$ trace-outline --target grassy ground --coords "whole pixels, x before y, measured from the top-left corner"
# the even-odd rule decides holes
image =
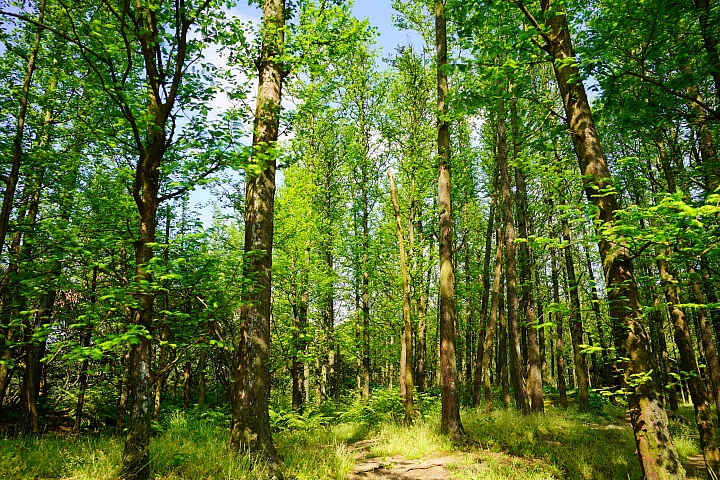
[[[452,477],[461,480],[520,479],[640,479],[641,475],[634,453],[634,441],[622,409],[607,406],[593,414],[578,414],[572,407],[566,411],[549,407],[545,415],[521,417],[513,411],[498,410],[490,414],[468,410],[463,411],[463,421],[470,440],[462,445],[453,444],[439,433],[437,404],[430,399],[422,408],[424,415],[409,429],[398,424],[397,400],[390,397],[368,406],[348,402],[342,407],[330,407],[297,416],[286,411],[272,412],[276,443],[284,460],[287,477],[301,480],[346,479],[359,459],[370,456],[381,459],[400,456],[410,459],[424,459],[453,454],[458,460],[450,466]],[[153,476],[159,479],[264,479],[264,468],[245,456],[232,456],[227,453],[228,417],[221,412],[204,411],[184,416],[178,413],[171,414],[158,426],[151,450]],[[117,479],[123,442],[110,436],[74,437],[63,438],[49,434],[38,438],[0,439],[0,479]],[[685,458],[699,453],[695,428],[672,421],[674,438],[681,456]],[[687,406],[680,413],[692,419],[692,407]]]

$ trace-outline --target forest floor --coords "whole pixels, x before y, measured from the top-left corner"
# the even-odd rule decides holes
[[[550,404],[546,416],[517,421],[528,429],[521,435],[522,428],[512,429],[507,437],[497,436],[490,430],[485,429],[484,435],[478,436],[477,419],[469,411],[464,417],[468,432],[473,439],[468,443],[447,448],[431,449],[423,455],[414,452],[407,456],[398,453],[404,449],[402,441],[388,439],[393,433],[379,431],[375,437],[358,441],[349,445],[357,460],[348,480],[375,479],[380,480],[523,479],[572,479],[641,478],[634,457],[632,432],[627,415],[620,409],[614,409],[596,418],[558,411]],[[706,480],[704,459],[696,445],[697,439],[690,430],[694,427],[687,418],[692,407],[687,405],[673,423],[676,439],[688,480]],[[505,423],[508,412],[495,412],[479,423]],[[524,452],[517,450],[524,438],[526,445],[535,445]],[[622,456],[612,450],[613,446],[628,447]],[[594,441],[565,442],[573,436],[575,441],[585,437]],[[593,448],[599,455],[588,455],[587,447]],[[562,434],[563,430],[575,431],[569,435]],[[510,445],[508,441],[518,441],[517,445]],[[405,441],[418,441],[416,436]],[[559,414],[564,421],[556,422]],[[487,444],[481,443],[484,436]]]
[[[591,413],[580,414],[572,404],[566,411],[547,402],[545,415],[520,416],[512,409],[497,408],[492,413],[466,408],[461,413],[468,440],[458,445],[439,433],[439,400],[433,397],[419,398],[420,412],[412,428],[401,424],[402,405],[396,395],[377,393],[370,405],[350,400],[307,409],[302,415],[277,407],[270,413],[277,448],[283,459],[287,480],[451,480],[608,480],[612,479],[639,480],[642,476],[634,453],[635,445],[625,410],[608,404],[596,405]],[[151,466],[154,480],[181,480],[220,479],[257,480],[265,478],[263,466],[244,456],[230,456],[227,451],[229,416],[223,409],[204,409],[186,413],[169,410],[162,421],[154,426],[155,434],[151,446]],[[74,479],[117,480],[123,444],[122,439],[101,433],[76,436],[56,427],[42,436],[22,438],[0,437],[0,479]],[[690,479],[705,480],[704,463],[701,454],[691,405],[684,405],[680,411],[682,417],[671,420],[671,429],[676,446]]]

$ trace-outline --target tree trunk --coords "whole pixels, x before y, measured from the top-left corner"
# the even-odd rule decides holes
[[[505,114],[504,106],[501,101],[498,113],[497,146],[497,157],[502,197],[502,207],[504,223],[505,239],[506,273],[505,272],[507,294],[508,312],[508,345],[510,373],[516,408],[524,414],[530,413],[530,408],[525,381],[520,342],[520,332],[518,315],[519,303],[517,292],[516,265],[516,250],[514,220],[513,216],[510,181],[508,171]]]
[[[362,397],[365,402],[368,402],[370,398],[370,384],[371,380],[370,357],[370,306],[369,283],[369,207],[367,179],[363,167],[362,192],[362,246],[363,250],[362,285],[362,327],[363,325],[362,337],[363,351],[362,355],[363,385]]]
[[[487,367],[484,367],[485,344],[488,328],[487,324],[488,304],[490,297],[490,261],[492,242],[492,234],[494,227],[494,219],[497,206],[497,172],[493,176],[493,191],[488,216],[483,261],[482,280],[483,290],[481,302],[480,323],[481,325],[478,340],[475,369],[474,373],[473,392],[474,405],[479,407],[481,400],[481,391],[484,385],[484,377],[487,375],[489,383],[489,373],[483,368],[489,368],[491,351],[488,351],[488,356]],[[493,341],[489,344],[492,348]]]
[[[713,391],[713,396],[715,401],[718,418],[720,421],[720,364],[710,328],[708,315],[706,307],[702,306],[697,309],[698,321],[700,327],[699,331],[705,352],[705,356]],[[694,302],[699,305],[705,305],[705,298],[698,280],[696,269],[692,267],[688,270],[691,276],[690,283],[694,298]]]
[[[486,413],[492,411],[492,393],[490,379],[490,361],[499,310],[499,301],[502,285],[502,270],[504,237],[502,229],[498,228],[496,231],[496,250],[493,283],[491,296],[489,321],[484,341],[483,351],[484,355],[478,360],[483,362],[479,369],[483,377],[485,408]],[[475,405],[479,407],[480,399],[475,397]]]
[[[197,405],[199,406],[205,404],[206,386],[206,370],[207,354],[204,350],[200,354],[198,366],[198,398]]]
[[[524,174],[520,168],[515,168],[516,188],[516,203],[518,214],[518,227],[520,238],[526,240],[520,243],[521,263],[521,304],[525,313],[525,321],[527,326],[528,366],[527,391],[529,395],[531,412],[540,413],[544,411],[544,403],[543,396],[541,362],[537,327],[538,323],[535,308],[535,302],[533,296],[532,271],[532,257],[527,241],[531,230],[528,226],[527,217],[527,189]],[[516,146],[519,137],[514,98],[511,104],[511,111],[513,142]]]
[[[572,342],[573,354],[573,362],[575,370],[575,375],[578,394],[578,407],[581,412],[585,412],[589,411],[589,380],[588,365],[586,355],[582,352],[583,338],[584,332],[581,315],[581,307],[578,290],[579,286],[575,271],[572,253],[572,245],[570,236],[569,223],[564,215],[561,219],[562,234],[562,238],[566,245],[564,249],[564,255],[567,279],[569,284],[568,295],[570,299],[571,310],[570,317],[570,330]]]
[[[183,385],[183,412],[187,412],[190,406],[191,398],[191,362],[186,361],[184,366]]]
[[[0,255],[4,248],[6,236],[8,232],[9,222],[16,189],[19,180],[20,168],[22,161],[23,152],[24,130],[29,100],[30,88],[44,27],[37,27],[34,41],[29,56],[20,99],[20,103],[15,134],[13,141],[13,152],[10,172],[4,180],[5,186],[2,205],[0,212]],[[45,0],[40,0],[38,18],[38,25],[44,24]]]
[[[499,294],[498,306],[500,325],[500,337],[498,361],[499,369],[499,376],[501,385],[503,406],[507,409],[510,405],[511,400],[508,373],[508,353],[507,316],[505,310],[504,292],[503,292],[502,285]]]
[[[591,289],[591,304],[595,319],[601,351],[601,359],[602,363],[601,368],[602,377],[606,387],[610,387],[613,385],[612,376],[612,370],[610,367],[608,357],[608,347],[603,334],[603,329],[602,316],[600,310],[598,292],[591,260],[590,256],[589,249],[585,249],[585,257],[588,270],[589,278]]]
[[[455,350],[455,327],[457,316],[455,294],[455,275],[453,261],[450,164],[451,148],[449,125],[447,118],[448,108],[446,103],[448,94],[447,73],[447,49],[446,20],[443,0],[435,0],[435,17],[438,106],[438,189],[440,264],[440,306],[439,310],[441,390],[442,410],[441,431],[456,439],[465,435],[460,417]]]
[[[636,441],[638,457],[645,477],[649,479],[674,479],[685,475],[668,428],[667,417],[660,401],[660,391],[652,378],[640,382],[636,379],[645,379],[653,367],[649,340],[641,319],[639,300],[630,251],[602,236],[598,244],[605,274],[611,317],[624,327],[615,329],[621,358],[627,358],[625,369],[625,381],[630,393],[628,400],[630,415]],[[547,43],[545,49],[552,59],[557,82],[562,98],[571,137],[583,179],[587,198],[596,207],[596,222],[601,234],[604,229],[613,225],[615,213],[618,209],[616,197],[611,191],[612,179],[602,151],[587,97],[575,59],[566,16],[551,0],[540,0],[548,33],[543,34]]]
[[[402,226],[400,209],[394,180],[391,171],[387,170],[390,184],[391,197],[394,209],[397,231],[400,256],[400,263],[403,293],[403,348],[405,359],[404,366],[401,361],[401,368],[404,368],[404,374],[401,372],[400,380],[406,385],[401,385],[401,392],[404,391],[405,415],[404,423],[408,427],[412,422],[414,413],[413,402],[412,348],[412,334],[410,312],[410,305],[411,301],[408,268],[408,264],[406,256],[404,235]]]
[[[129,392],[129,364],[130,354],[128,350],[123,357],[122,361],[123,369],[120,385],[117,421],[115,427],[115,436],[120,437],[123,433],[125,426],[125,422]]]
[[[560,308],[559,283],[558,267],[556,257],[556,248],[552,247],[550,250],[551,260],[551,276],[553,297],[554,309],[554,321],[556,325],[556,344],[557,384],[559,395],[558,403],[562,409],[567,408],[567,387],[565,375],[565,365],[563,353],[563,318]],[[553,237],[556,231],[552,219],[551,214],[548,217],[548,229]],[[552,200],[548,202],[551,212],[553,208]]]
[[[285,0],[263,0],[263,35],[261,57],[258,63],[259,80],[253,140],[253,165],[256,169],[248,168],[246,172],[245,254],[253,254],[246,258],[245,270],[246,276],[255,280],[255,284],[248,290],[240,315],[241,329],[238,340],[234,376],[236,393],[233,397],[233,420],[229,447],[234,453],[243,450],[259,453],[274,475],[282,477],[280,461],[272,440],[269,421],[270,374],[269,369],[270,347],[271,279],[276,159],[275,151],[280,117],[283,70],[279,60],[284,47]]]
[[[715,478],[720,477],[720,455],[715,434],[708,393],[700,373],[685,314],[683,310],[677,306],[681,303],[676,285],[668,263],[663,257],[658,257],[656,261],[665,291],[665,295],[674,328],[674,337],[681,360],[682,370],[689,373],[688,386],[695,410],[695,417],[700,437],[700,441],[704,456],[709,478]]]

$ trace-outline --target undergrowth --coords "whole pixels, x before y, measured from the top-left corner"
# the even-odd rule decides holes
[[[383,463],[394,457],[419,460],[452,455],[453,461],[448,465],[453,479],[464,480],[524,479],[532,480],[563,479],[638,479],[642,476],[634,451],[634,440],[623,409],[597,403],[591,414],[581,414],[572,406],[564,411],[547,404],[545,415],[520,416],[513,410],[497,409],[490,414],[470,408],[463,409],[462,418],[468,437],[468,442],[456,444],[440,433],[440,403],[438,394],[420,394],[416,401],[416,419],[411,427],[402,426],[403,406],[396,391],[377,390],[367,405],[351,396],[321,405],[307,405],[300,414],[282,404],[272,405],[271,422],[276,445],[283,460],[287,478],[298,480],[339,480],[348,478],[356,463],[364,457],[379,458]],[[193,479],[228,479],[252,480],[266,478],[266,469],[247,455],[230,455],[227,448],[230,416],[224,409],[199,408],[186,413],[169,412],[153,428],[155,435],[151,448],[153,478],[166,480]],[[110,435],[63,437],[49,435],[20,439],[0,438],[0,479],[28,479],[45,478],[109,480],[118,477],[123,441]],[[695,425],[671,421],[671,429],[682,460],[699,453]],[[681,408],[682,415],[692,418],[692,406]]]

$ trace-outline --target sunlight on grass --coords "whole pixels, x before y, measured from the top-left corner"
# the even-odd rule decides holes
[[[638,463],[634,457],[635,444],[631,429],[617,419],[622,412],[614,412],[615,418],[609,418],[579,414],[575,412],[549,409],[545,415],[518,416],[514,410],[499,410],[489,414],[467,411],[464,420],[467,432],[489,450],[524,458],[538,459],[553,467],[550,475],[547,470],[533,473],[545,478],[592,479],[638,479],[642,477]],[[499,478],[532,478],[508,470],[508,466],[503,466]]]
[[[286,475],[290,478],[295,478],[299,480],[317,480],[343,479],[347,477],[354,467],[355,461],[355,455],[344,443],[351,439],[362,439],[369,430],[367,426],[360,424],[346,424],[329,427],[323,427],[307,431],[298,430],[285,432],[277,437],[277,444],[284,461]]]
[[[439,455],[453,451],[452,443],[446,436],[440,435],[438,422],[430,421],[419,421],[409,428],[396,424],[384,424],[378,434],[379,442],[370,449],[371,456],[378,457],[394,456],[399,455],[409,459],[418,459],[432,455]]]
[[[344,480],[363,457],[375,457],[391,464],[391,457],[402,457],[420,462],[435,457],[452,457],[448,466],[453,478],[460,480],[538,480],[559,479],[598,480],[613,479],[634,480],[642,477],[636,456],[634,439],[623,409],[608,406],[599,413],[581,414],[572,408],[565,410],[548,408],[545,415],[520,415],[514,410],[497,410],[487,415],[484,411],[465,410],[461,413],[470,442],[456,445],[440,433],[439,414],[419,419],[408,429],[391,417],[378,423],[367,423],[364,419],[327,424],[305,422],[305,428],[288,428],[274,435],[276,445],[283,460],[286,477],[298,480]],[[172,413],[154,427],[155,434],[150,451],[153,478],[165,480],[190,480],[213,479],[258,480],[266,477],[267,468],[244,454],[232,455],[228,452],[228,415],[219,411],[188,414]],[[47,435],[20,439],[0,439],[0,478],[19,479],[51,478],[81,480],[110,480],[118,477],[123,441],[112,436],[60,437]],[[682,460],[700,453],[695,425],[673,420],[670,424],[675,443]],[[692,406],[683,405],[680,414],[692,419]]]

